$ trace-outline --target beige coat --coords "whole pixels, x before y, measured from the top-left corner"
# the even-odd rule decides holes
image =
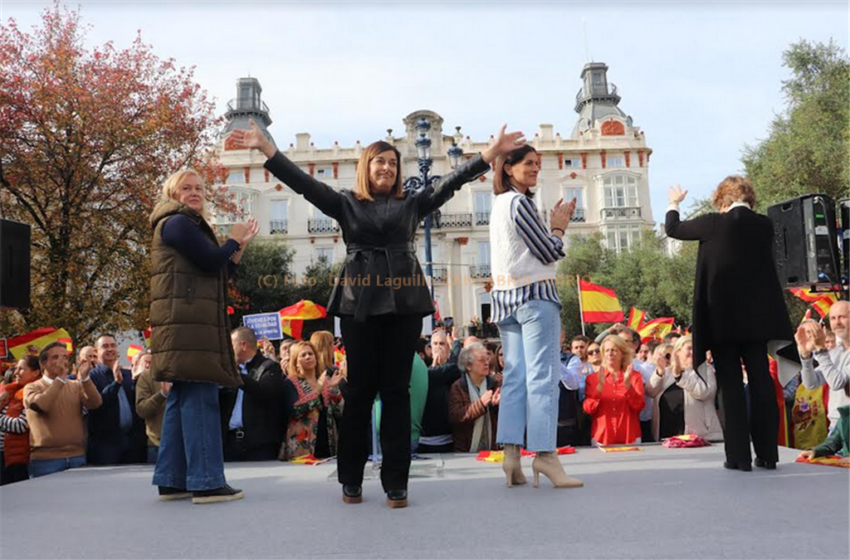
[[[677,383],[670,367],[666,369],[663,377],[654,372],[645,387],[645,395],[654,397],[652,427],[655,440],[659,440],[660,422],[659,403],[661,396],[667,388],[676,383],[684,390],[684,401],[685,431],[690,434],[694,434],[711,441],[723,441],[722,428],[715,407],[715,398],[717,387],[714,369],[709,367],[705,382],[692,368],[683,372]]]

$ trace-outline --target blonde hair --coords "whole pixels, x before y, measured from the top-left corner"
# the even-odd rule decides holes
[[[621,358],[620,371],[624,372],[631,363],[634,356],[634,345],[628,343],[618,335],[608,334],[603,340],[600,346],[604,360],[604,351],[606,344],[611,343],[619,349],[621,353]]]
[[[673,346],[672,355],[672,370],[674,375],[678,376],[685,370],[678,357],[678,353],[688,344],[694,345],[693,344],[691,335],[687,335],[679,338]]]
[[[161,202],[172,200],[178,200],[180,188],[188,176],[193,176],[197,177],[206,193],[206,186],[203,177],[195,170],[191,168],[187,168],[176,172],[167,178],[163,185],[161,196]],[[203,198],[203,205],[200,214],[206,221],[208,218],[205,195]]]
[[[733,175],[725,178],[718,186],[713,193],[711,201],[714,208],[719,211],[725,206],[725,208],[736,202],[744,202],[754,209],[756,202],[755,192],[749,180],[741,176]]]
[[[365,149],[361,155],[356,168],[355,185],[353,191],[356,198],[360,200],[374,201],[369,176],[369,169],[371,161],[380,154],[389,151],[394,152],[397,159],[396,172],[396,180],[390,195],[400,199],[404,197],[403,189],[402,168],[402,160],[401,155],[397,148],[386,142],[382,141],[378,141],[371,144]]]
[[[332,333],[328,331],[316,331],[311,335],[310,342],[317,350],[318,367],[323,373],[328,368],[334,365],[334,345],[333,347],[334,338]]]
[[[302,341],[293,345],[290,349],[290,362],[287,369],[287,376],[294,379],[305,378],[303,372],[301,372],[297,365],[298,358],[303,348],[307,347],[312,350],[317,359],[316,377],[318,377],[319,370],[318,365],[318,353],[315,347],[311,342],[306,341]]]

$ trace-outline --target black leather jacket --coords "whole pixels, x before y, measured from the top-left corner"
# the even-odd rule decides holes
[[[479,154],[467,161],[456,170],[440,179],[437,185],[407,194],[401,199],[390,197],[376,197],[374,202],[358,200],[351,191],[345,189],[338,191],[313,178],[279,152],[264,164],[268,170],[324,213],[339,223],[348,252],[337,284],[333,289],[328,307],[328,313],[340,316],[352,316],[360,322],[371,316],[390,314],[426,316],[435,311],[426,282],[416,255],[414,239],[420,220],[447,202],[462,186],[487,172],[490,168]]]

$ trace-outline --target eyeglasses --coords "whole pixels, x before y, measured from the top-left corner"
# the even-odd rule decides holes
[[[596,354],[600,354],[602,352],[598,349],[594,349],[596,350],[588,350],[587,354],[588,353],[590,355]]]

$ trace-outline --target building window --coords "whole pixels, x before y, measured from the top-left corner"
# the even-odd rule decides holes
[[[608,155],[606,159],[606,163],[608,168],[625,167],[625,163],[624,156],[612,156]]]
[[[474,193],[474,199],[475,225],[488,225],[490,222],[491,207],[493,195],[490,191],[479,191]]]
[[[604,207],[609,208],[638,207],[639,205],[637,190],[637,180],[635,177],[620,175],[606,176],[603,181]]]
[[[318,167],[315,172],[317,178],[328,179],[333,178],[333,169],[330,167]]]
[[[584,188],[576,188],[565,188],[563,198],[566,203],[569,203],[574,197],[576,200],[576,207],[575,212],[571,221],[576,222],[584,222],[586,218],[586,207],[584,199]]]
[[[284,234],[288,233],[288,200],[271,200],[270,225],[270,234]]]
[[[615,226],[606,228],[606,244],[608,249],[618,252],[628,251],[640,238],[642,226],[638,224],[630,225]]]
[[[245,183],[245,176],[244,169],[231,169],[228,174],[227,183],[232,184]]]
[[[327,263],[333,263],[334,253],[334,249],[331,247],[317,247],[315,255],[317,261],[321,261],[323,260]]]
[[[580,168],[581,166],[581,159],[564,159],[563,164],[565,168]]]

